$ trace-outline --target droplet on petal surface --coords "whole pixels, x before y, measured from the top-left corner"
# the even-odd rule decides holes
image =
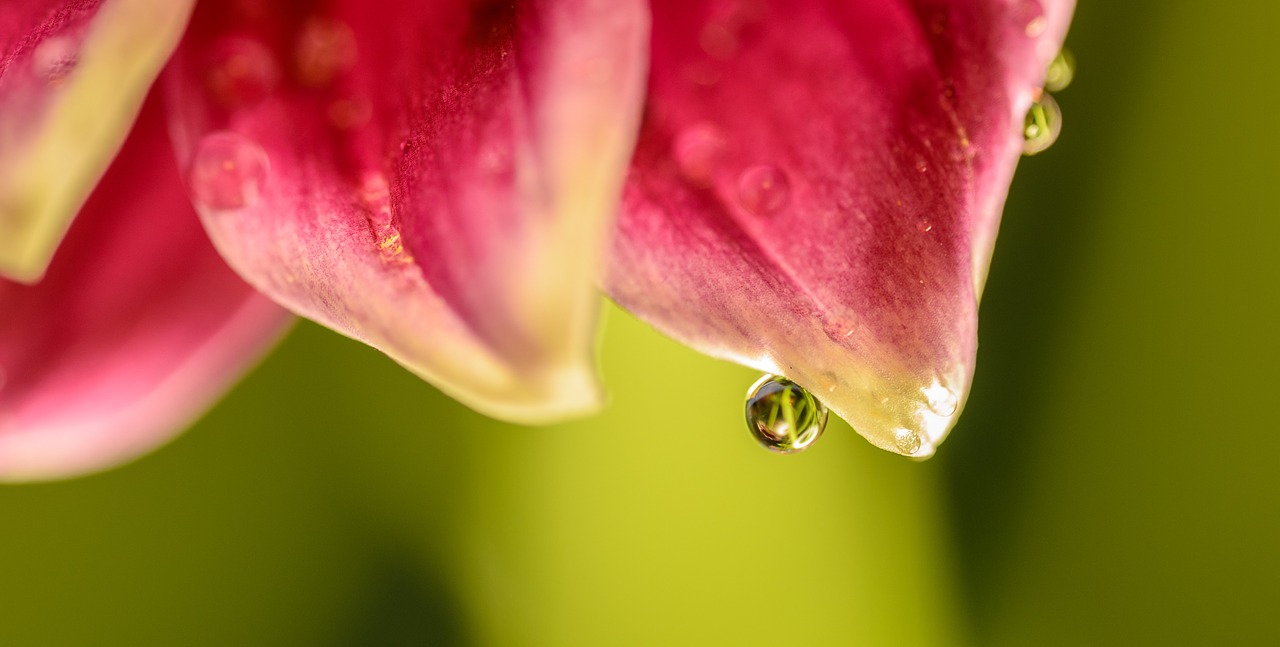
[[[36,75],[51,84],[57,84],[73,71],[78,62],[79,51],[77,44],[71,37],[55,37],[47,39],[38,45],[32,55],[32,64]]]
[[[895,434],[894,444],[903,454],[910,455],[914,454],[920,450],[922,446],[922,441],[920,437],[916,432],[906,429],[899,429]]]
[[[776,453],[785,454],[800,452],[812,446],[824,431],[828,417],[828,408],[806,390],[790,380],[780,376],[765,375],[753,385],[748,392],[745,408],[746,421],[751,434],[761,446]]]
[[[211,134],[200,140],[188,172],[188,181],[193,199],[198,207],[214,211],[234,211],[255,205],[259,202],[269,174],[270,162],[262,147],[240,134],[224,131]]]
[[[747,169],[741,175],[739,181],[739,200],[742,207],[757,216],[769,216],[781,211],[789,204],[791,190],[789,178],[785,172],[773,165],[758,165]]]
[[[1014,11],[1015,19],[1022,27],[1028,37],[1034,38],[1043,34],[1048,24],[1046,14],[1042,4],[1039,0],[1021,0]]]
[[[677,135],[673,148],[673,156],[681,172],[691,183],[705,187],[711,184],[716,168],[722,155],[725,143],[722,135],[716,127],[703,123],[686,128]]]
[[[1064,48],[1054,57],[1047,69],[1044,86],[1045,91],[1058,92],[1068,87],[1074,78],[1075,70],[1075,59],[1071,52]]]
[[[958,406],[958,397],[956,393],[946,387],[936,383],[935,385],[929,388],[925,389],[925,393],[930,411],[937,415],[945,417],[950,416],[955,413]]]
[[[304,24],[297,38],[295,49],[295,69],[299,82],[314,87],[323,87],[333,82],[337,75],[346,71],[356,63],[357,47],[354,33],[348,25],[339,21],[323,18],[312,18]]]
[[[1028,155],[1034,155],[1047,149],[1056,141],[1060,133],[1062,125],[1062,117],[1061,110],[1056,101],[1048,93],[1044,93],[1032,105],[1026,114],[1023,133],[1024,137],[1023,154]]]
[[[214,47],[205,80],[207,87],[217,101],[225,107],[234,108],[248,106],[265,99],[278,85],[280,78],[280,70],[276,59],[265,45],[249,38],[229,37],[220,42]]]

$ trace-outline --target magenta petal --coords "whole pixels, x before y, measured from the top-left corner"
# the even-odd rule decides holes
[[[82,210],[41,283],[30,286],[0,280],[0,481],[67,477],[109,466],[144,453],[178,432],[234,382],[281,333],[292,317],[250,288],[226,267],[206,238],[179,178],[158,106],[149,105],[115,161]]]
[[[1021,121],[1064,34],[1073,4],[1070,0],[965,0],[943,1],[834,0],[774,1],[660,0],[653,2],[653,50],[650,95],[607,283],[619,303],[672,336],[707,353],[787,376],[811,390],[876,446],[904,454],[929,456],[954,423],[970,388],[976,348],[977,305],[1002,204],[1021,145]]]
[[[539,422],[579,414],[599,406],[592,351],[599,298],[594,287],[601,244],[613,215],[640,117],[648,17],[640,0],[511,2],[354,0],[299,4],[283,13],[270,3],[202,3],[170,71],[168,83],[184,140],[180,145],[206,228],[231,265],[258,288],[295,311],[378,348],[448,393],[484,413],[519,422]]]

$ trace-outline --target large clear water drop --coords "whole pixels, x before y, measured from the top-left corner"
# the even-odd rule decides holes
[[[787,378],[774,375],[765,375],[753,385],[748,392],[745,407],[746,422],[752,435],[761,446],[776,453],[785,454],[800,452],[812,446],[822,434],[828,420],[828,408],[807,391]]]

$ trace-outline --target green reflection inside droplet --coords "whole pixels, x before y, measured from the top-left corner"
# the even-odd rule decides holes
[[[828,409],[810,393],[790,380],[779,376],[765,375],[752,386],[748,393],[745,408],[746,423],[754,438],[766,449],[783,454],[799,452],[808,448],[819,438],[825,427],[828,416]]]

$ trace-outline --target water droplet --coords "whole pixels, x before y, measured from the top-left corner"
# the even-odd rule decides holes
[[[1047,25],[1047,19],[1043,6],[1039,0],[1021,0],[1014,13],[1017,24],[1022,26],[1027,36],[1034,38],[1042,35]]]
[[[1044,86],[1045,91],[1058,92],[1068,87],[1074,78],[1075,70],[1075,59],[1071,52],[1064,48],[1054,58],[1047,69]]]
[[[199,142],[189,170],[188,179],[192,196],[198,206],[215,211],[232,211],[255,205],[260,201],[270,168],[268,156],[262,147],[240,134],[225,131],[208,134]]]
[[[357,47],[354,32],[343,22],[322,18],[310,18],[301,28],[295,46],[295,66],[298,79],[301,83],[315,87],[321,87],[330,84],[337,75],[349,69],[355,62],[357,55]]]
[[[45,40],[38,45],[33,53],[31,59],[35,74],[50,84],[58,84],[73,71],[78,62],[78,47],[76,41],[68,37],[53,37]]]
[[[716,23],[711,23],[704,26],[700,33],[699,43],[704,52],[715,59],[726,60],[732,58],[739,48],[739,43],[737,35],[725,25]]]
[[[918,172],[923,173],[927,172],[929,167],[927,161],[922,157],[918,157],[915,164],[915,167]]]
[[[1043,93],[1038,100],[1034,102],[1026,114],[1023,133],[1024,137],[1023,154],[1028,155],[1034,155],[1047,149],[1056,141],[1060,133],[1062,125],[1062,117],[1061,110],[1056,101],[1048,93]]]
[[[921,233],[927,233],[933,229],[933,224],[926,219],[918,222],[917,225],[917,230]]]
[[[958,406],[958,397],[953,391],[939,384],[936,384],[926,390],[926,396],[929,409],[936,415],[947,417],[955,413]]]
[[[710,185],[714,177],[714,173],[724,150],[725,140],[717,128],[709,124],[702,123],[685,128],[676,137],[673,149],[673,156],[682,174],[694,184],[705,187]]]
[[[760,165],[749,168],[742,173],[739,179],[739,196],[740,204],[751,213],[761,216],[768,216],[777,213],[786,207],[789,202],[791,189],[789,180],[785,172],[771,165]]]
[[[276,59],[265,45],[249,38],[231,37],[221,41],[213,48],[205,80],[206,86],[214,98],[225,107],[240,107],[254,104],[266,98],[279,83],[280,71]]]
[[[372,106],[369,100],[363,96],[354,96],[333,101],[328,107],[327,115],[331,124],[341,130],[350,130],[363,126],[368,123],[372,115]]]
[[[895,434],[894,443],[898,450],[905,454],[910,455],[914,454],[919,451],[922,446],[922,442],[920,437],[916,432],[906,429],[898,429]]]
[[[777,453],[786,454],[803,451],[815,443],[825,428],[828,416],[828,409],[810,393],[792,381],[780,376],[765,375],[753,385],[748,392],[745,408],[746,422],[754,438],[765,448]]]

